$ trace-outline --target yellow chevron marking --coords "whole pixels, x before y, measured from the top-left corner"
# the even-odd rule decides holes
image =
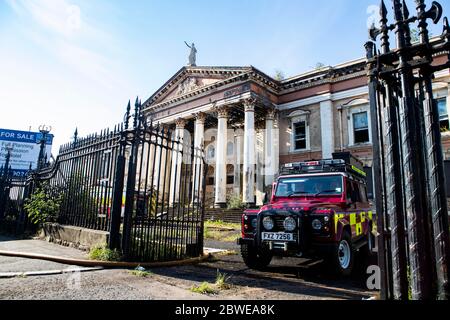
[[[362,234],[362,223],[357,223],[356,226],[356,236],[358,236]]]
[[[356,224],[356,213],[351,213],[350,216],[350,225],[353,226]]]

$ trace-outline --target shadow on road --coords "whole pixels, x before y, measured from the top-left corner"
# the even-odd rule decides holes
[[[243,287],[264,289],[278,292],[284,294],[288,293],[299,296],[308,296],[309,299],[335,299],[358,300],[369,297],[371,294],[365,286],[367,276],[364,268],[358,268],[353,276],[349,278],[338,278],[328,273],[323,263],[315,263],[312,265],[308,265],[308,261],[292,259],[274,260],[273,264],[263,271],[257,271],[248,269],[238,255],[220,257],[219,261],[205,263],[200,265],[165,269],[159,269],[151,270],[155,273],[164,276],[198,282],[207,282],[214,283],[217,274],[217,270],[231,276],[230,283],[234,285]],[[256,299],[259,297],[248,297]]]

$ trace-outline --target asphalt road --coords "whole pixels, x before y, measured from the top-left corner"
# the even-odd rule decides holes
[[[365,277],[364,270],[357,271],[354,277],[346,279],[337,279],[327,273],[321,263],[298,259],[274,260],[270,267],[263,272],[248,269],[238,254],[219,256],[215,261],[199,264],[201,265],[151,269],[148,277],[141,277],[131,274],[130,270],[122,269],[102,270],[86,272],[70,272],[54,275],[5,278],[0,279],[0,299],[25,299],[40,300],[45,299],[68,300],[78,299],[83,300],[149,300],[153,299],[160,300],[218,299],[225,300],[245,299],[268,300],[307,300],[327,299],[360,300],[374,294],[365,289]],[[85,253],[71,248],[62,247],[38,240],[12,241],[0,237],[0,249],[19,249],[55,255],[55,250],[62,255],[76,257],[86,257]],[[4,257],[0,256],[0,272],[51,270],[73,268],[72,266],[37,260]],[[214,283],[218,270],[228,275],[228,282],[232,287],[228,290],[223,290],[215,295],[204,295],[191,292],[190,288],[203,282]],[[224,248],[238,252],[237,244],[207,241],[205,247]]]

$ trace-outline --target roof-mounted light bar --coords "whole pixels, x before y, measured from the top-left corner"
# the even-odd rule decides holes
[[[366,178],[367,176],[362,167],[362,163],[355,158],[350,155],[341,159],[342,154],[339,154],[339,158],[314,161],[300,162],[289,163],[282,166],[281,170],[281,174],[300,174],[311,173],[334,172],[345,172],[356,175],[361,177]],[[344,160],[347,159],[348,161]]]

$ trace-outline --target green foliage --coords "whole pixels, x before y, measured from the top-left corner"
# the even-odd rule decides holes
[[[199,286],[194,286],[189,290],[192,292],[202,294],[217,294],[218,292],[216,289],[212,288],[210,284],[206,282],[202,282]]]
[[[24,208],[31,222],[36,225],[42,224],[48,222],[56,222],[59,214],[62,200],[62,196],[60,192],[55,188],[50,187],[48,184],[43,184],[36,189],[29,199],[26,198]]]
[[[93,194],[92,189],[86,177],[85,179],[81,174],[73,173],[70,178],[68,185],[63,194],[62,201],[62,208],[66,208],[72,212],[82,215],[88,218],[97,217],[98,215],[98,207],[96,198],[91,194]]]
[[[241,229],[241,225],[236,223],[230,223],[224,222],[220,220],[216,220],[218,221],[205,221],[205,228],[226,228],[230,229],[239,230]]]
[[[134,270],[129,271],[130,274],[135,276],[145,278],[151,275],[152,275],[152,273],[145,270],[139,270],[139,267]]]
[[[119,261],[121,260],[121,256],[120,252],[116,249],[112,250],[106,247],[106,245],[98,245],[90,249],[89,256],[90,260],[105,261]]]
[[[238,209],[242,209],[244,208],[244,204],[242,201],[241,195],[237,194],[232,194],[227,200],[227,209],[232,210]]]
[[[232,278],[225,273],[221,273],[218,269],[217,272],[217,273],[215,285],[219,290],[229,290],[231,287],[231,285],[227,282]]]

